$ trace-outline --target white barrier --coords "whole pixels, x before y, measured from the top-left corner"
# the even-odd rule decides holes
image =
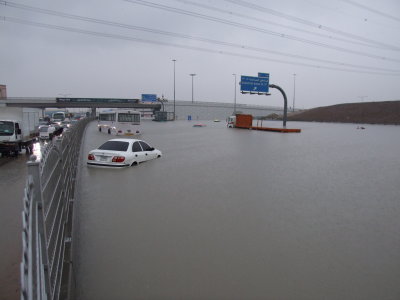
[[[72,218],[75,190],[75,181],[82,137],[87,124],[93,118],[87,118],[80,121],[60,137],[56,139],[45,148],[40,161],[33,155],[28,162],[28,176],[23,198],[24,208],[22,214],[23,229],[22,236],[22,245],[23,251],[21,265],[21,300],[71,299],[72,295],[71,287],[72,277]]]

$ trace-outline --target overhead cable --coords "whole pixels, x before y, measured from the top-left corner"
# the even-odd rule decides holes
[[[342,38],[335,36],[307,30],[299,28],[300,27],[291,26],[256,17],[247,15],[241,13],[237,13],[227,10],[208,5],[187,0],[174,0],[182,3],[194,6],[207,9],[212,11],[221,13],[226,14],[230,16],[234,16],[251,20],[275,26],[280,27],[291,30],[328,39],[362,46],[383,49],[387,49],[389,48],[374,44],[357,41],[350,39]]]
[[[323,30],[351,38],[357,40],[373,44],[379,45],[391,50],[399,51],[400,47],[395,46],[384,43],[353,34],[339,30],[333,28],[294,16],[283,13],[275,10],[246,1],[240,0],[224,0],[227,2],[235,4],[258,11],[260,11],[279,17],[318,29]]]
[[[399,63],[400,61],[399,59],[389,58],[384,56],[376,55],[344,48],[336,46],[326,44],[301,38],[294,36],[276,32],[269,30],[236,22],[210,16],[193,12],[159,4],[148,1],[140,0],[122,0],[124,1],[132,3],[164,10],[176,13],[182,14],[199,18],[211,21],[225,24],[233,26],[263,33],[279,37],[293,40],[321,47],[342,52],[351,53],[356,55],[363,56],[386,61],[390,61]]]
[[[261,48],[239,44],[216,40],[171,32],[149,28],[114,22],[101,19],[97,19],[83,16],[69,14],[57,11],[39,8],[11,2],[7,2],[8,6],[44,14],[51,15],[76,20],[88,22],[110,26],[123,28],[140,31],[186,39],[199,41],[215,45],[219,45],[231,47],[243,50],[247,50],[283,56],[329,64],[345,67],[357,68],[369,70],[389,72],[400,72],[400,70],[389,69],[385,68],[373,67],[362,65],[351,64],[335,61],[314,58],[293,54]]]
[[[308,64],[302,63],[269,58],[224,51],[205,48],[165,42],[132,37],[121,35],[92,31],[81,29],[36,22],[29,21],[13,17],[0,16],[4,21],[16,23],[49,29],[54,29],[63,31],[83,34],[116,39],[148,44],[167,46],[210,53],[238,57],[281,63],[291,65],[297,65],[319,69],[323,69],[346,72],[389,76],[400,76],[400,73],[390,73],[367,71],[331,67]]]
[[[395,21],[400,22],[400,18],[397,17],[383,12],[376,9],[372,8],[351,0],[340,0],[342,1],[352,5],[363,9],[385,17],[391,19]]]

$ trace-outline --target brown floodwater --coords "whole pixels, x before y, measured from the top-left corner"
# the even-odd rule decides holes
[[[300,134],[283,134],[226,128],[225,122],[203,121],[208,126],[200,128],[191,127],[195,122],[181,121],[162,123],[144,121],[142,138],[163,152],[162,158],[124,169],[108,169],[88,168],[85,164],[86,153],[111,137],[97,131],[95,121],[88,126],[84,140],[75,210],[75,271],[77,299],[305,299],[400,299],[400,126],[365,125],[366,130],[357,130],[355,124],[289,123],[291,128],[303,128]],[[282,125],[271,122],[272,126]]]

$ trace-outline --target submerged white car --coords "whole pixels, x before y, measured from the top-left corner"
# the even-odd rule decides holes
[[[154,148],[144,141],[135,139],[111,139],[96,149],[89,152],[87,159],[87,165],[92,166],[115,167],[125,167],[134,165],[152,159],[161,157],[162,155],[161,151]]]

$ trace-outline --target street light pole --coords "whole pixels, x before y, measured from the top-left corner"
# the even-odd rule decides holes
[[[234,86],[234,115],[236,115],[236,89],[237,79],[236,74],[231,74],[233,75],[235,79]]]
[[[194,74],[189,74],[192,78],[192,105],[194,101],[194,86],[193,81],[194,83],[193,79],[195,75],[196,77],[196,74],[192,73]]]
[[[174,99],[173,106],[173,119],[175,122],[176,118],[176,112],[175,107],[176,109],[175,102],[175,94],[176,96],[175,91],[175,64],[176,60],[175,59],[171,60],[173,61],[174,69],[174,90],[173,94],[174,98],[172,99]]]
[[[295,109],[295,97],[296,85],[295,84],[296,74],[293,74],[294,78],[294,86],[293,101],[293,113]]]

